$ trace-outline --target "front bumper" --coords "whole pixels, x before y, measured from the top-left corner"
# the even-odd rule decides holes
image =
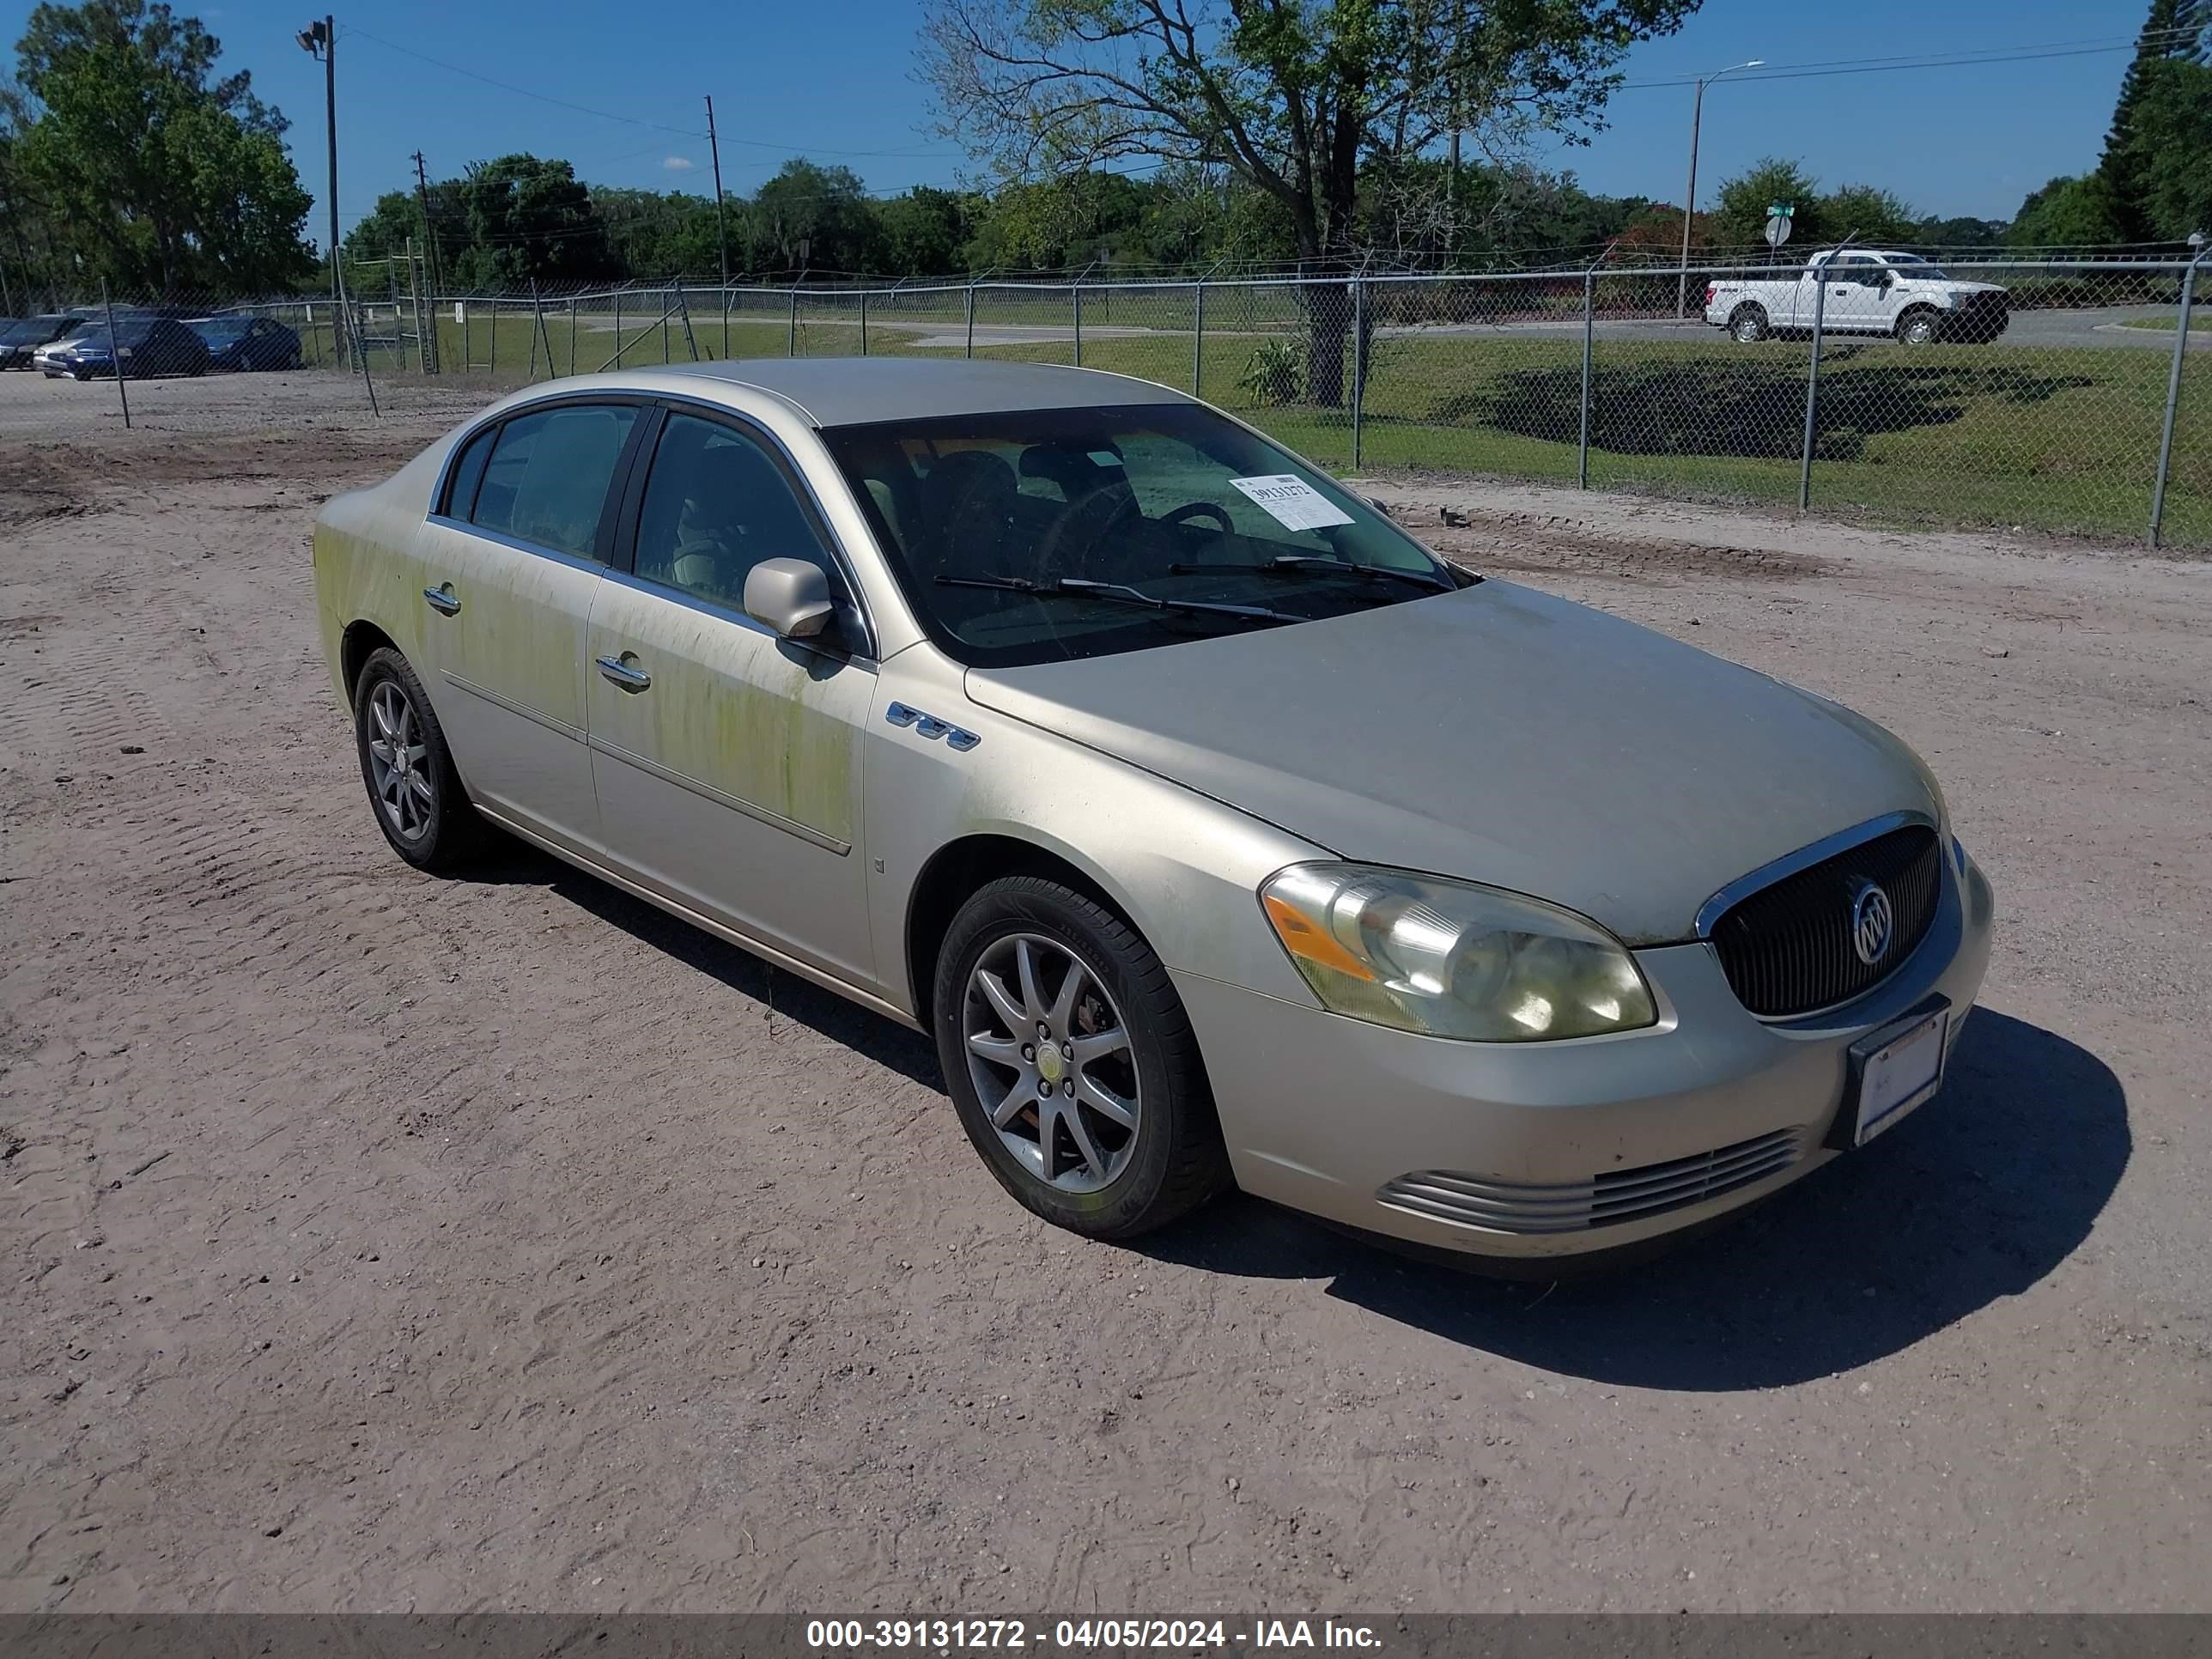
[[[1850,1046],[1938,994],[1950,1002],[1954,1042],[1987,969],[1994,902],[1978,867],[1946,860],[1942,901],[1927,935],[1900,969],[1872,993],[1840,1010],[1792,1022],[1761,1022],[1738,1002],[1711,948],[1700,941],[1636,952],[1660,1002],[1660,1023],[1646,1030],[1556,1043],[1478,1044],[1417,1036],[1194,975],[1175,976],[1201,1045],[1237,1180],[1246,1191],[1364,1231],[1463,1255],[1516,1258],[1565,1257],[1601,1252],[1701,1224],[1777,1190],[1835,1156],[1822,1143],[1844,1102]],[[1604,1193],[1633,1194],[1624,1218]],[[1486,1221],[1445,1218],[1451,1212],[1486,1214]]]

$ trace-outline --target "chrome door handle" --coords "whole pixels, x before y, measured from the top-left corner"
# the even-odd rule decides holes
[[[615,658],[602,656],[596,659],[597,665],[603,677],[625,691],[641,692],[651,687],[652,680],[650,674]]]
[[[423,598],[434,609],[447,616],[457,614],[461,606],[461,602],[449,584],[437,588],[424,588]]]

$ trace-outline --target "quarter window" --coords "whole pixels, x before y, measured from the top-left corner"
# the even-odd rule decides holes
[[[478,489],[498,429],[494,426],[475,434],[464,447],[452,471],[444,512],[452,518],[465,520],[471,518]]]
[[[786,475],[760,445],[731,427],[678,413],[670,415],[657,446],[640,513],[635,562],[635,575],[733,608],[742,608],[745,578],[755,565],[774,557],[798,558],[823,568],[835,592],[844,586],[808,514]]]
[[[559,407],[515,417],[501,426],[483,471],[471,516],[476,525],[563,553],[594,557],[597,532],[611,478],[639,410],[626,405]]]

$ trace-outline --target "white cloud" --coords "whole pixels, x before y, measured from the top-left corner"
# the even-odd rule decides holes
[[[671,155],[665,159],[662,165],[666,171],[678,172],[692,170],[696,164],[690,159],[684,156]]]

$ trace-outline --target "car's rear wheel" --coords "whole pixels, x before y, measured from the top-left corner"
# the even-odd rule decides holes
[[[1923,308],[1907,312],[1899,320],[1896,325],[1896,337],[1899,343],[1911,346],[1923,346],[1936,343],[1941,337],[1941,320],[1936,312]]]
[[[1766,338],[1769,333],[1769,319],[1762,307],[1753,304],[1747,304],[1737,308],[1730,316],[1729,328],[1732,337],[1740,343],[1756,343]]]
[[[995,1176],[1023,1204],[1051,1223],[1091,1237],[1121,1238],[1159,1227],[1188,1212],[1228,1183],[1228,1164],[1194,1035],[1163,964],[1127,922],[1091,898],[1043,877],[1009,877],[980,889],[957,915],[939,955],[933,1000],[935,1034],[947,1085],[963,1127]]]
[[[436,717],[413,669],[398,652],[386,646],[370,653],[355,685],[355,714],[361,769],[380,828],[395,851],[410,864],[425,871],[443,872],[457,866],[480,850],[484,839],[483,823],[468,802]]]

